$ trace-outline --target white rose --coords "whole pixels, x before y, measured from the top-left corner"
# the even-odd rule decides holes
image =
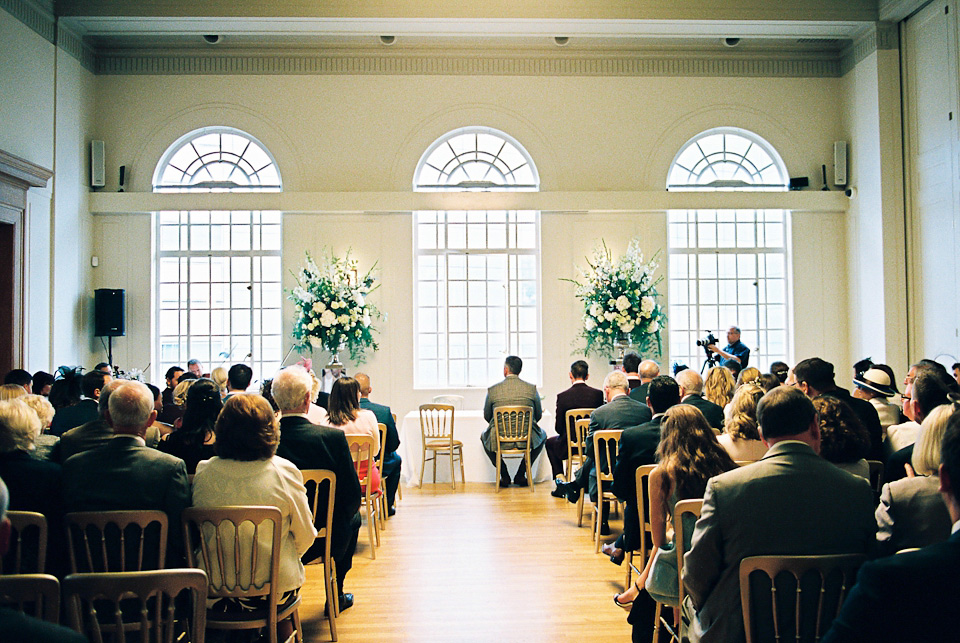
[[[643,314],[648,316],[651,312],[652,313],[655,307],[655,301],[652,297],[648,296],[644,296],[641,300],[641,310]]]
[[[609,311],[603,313],[603,318],[607,321],[611,321],[616,317],[616,313]]]
[[[346,326],[350,321],[350,317],[345,314],[341,314],[337,319],[338,323],[343,326]]]
[[[648,332],[651,333],[657,332],[660,328],[659,324],[657,320],[653,320],[649,326],[648,328]]]
[[[323,311],[325,307],[323,303],[318,301],[316,302],[315,302],[312,308],[314,312],[319,313]]]
[[[369,327],[371,323],[371,319],[369,314],[365,314],[363,318],[363,323],[364,327]]]
[[[364,304],[364,298],[362,294],[358,292],[355,296],[354,299],[357,306],[362,307]]]
[[[596,327],[596,323],[593,317],[586,317],[584,321],[584,326],[587,331],[593,331]]]
[[[309,337],[309,341],[310,345],[314,348],[321,348],[321,344],[320,339],[314,336],[310,336],[312,337]]]
[[[626,322],[619,325],[620,330],[625,333],[631,333],[634,328],[634,324],[631,322]]]
[[[630,308],[630,301],[626,296],[622,295],[616,299],[616,308],[620,311],[624,311]]]
[[[337,301],[335,301],[330,304],[330,308],[335,310],[340,308],[342,306],[341,302]]]
[[[590,306],[589,311],[591,315],[597,318],[601,318],[603,312],[602,308],[599,304],[595,303]]]
[[[335,313],[330,310],[325,310],[321,316],[320,321],[321,325],[325,327],[329,327],[336,323],[337,317]]]

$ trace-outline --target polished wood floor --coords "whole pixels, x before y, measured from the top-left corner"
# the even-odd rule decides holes
[[[388,521],[375,561],[370,559],[365,526],[361,529],[359,547],[344,588],[355,595],[356,606],[342,613],[337,623],[340,642],[459,641],[551,642],[564,641],[630,641],[626,612],[613,606],[612,595],[622,589],[626,571],[594,551],[588,516],[582,529],[576,526],[575,506],[549,495],[553,483],[538,484],[534,494],[527,488],[510,487],[497,494],[492,484],[470,483],[454,492],[448,485],[424,484],[424,489],[404,488],[397,514]],[[320,567],[308,566],[301,611],[306,642],[330,640],[329,627],[322,614],[324,598]],[[617,530],[619,522],[612,518],[610,526]]]

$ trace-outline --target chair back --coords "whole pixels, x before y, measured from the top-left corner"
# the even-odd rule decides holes
[[[496,430],[498,450],[502,453],[522,453],[528,451],[530,446],[533,417],[533,408],[529,406],[503,406],[494,408],[494,425]]]
[[[210,508],[193,507],[184,510],[182,517],[188,562],[191,567],[198,567],[206,571],[209,585],[207,592],[210,597],[236,597],[267,596],[271,610],[276,611],[282,515],[278,508],[266,506],[229,506]]]
[[[449,404],[424,404],[419,407],[421,431],[424,443],[428,440],[449,440],[452,446],[454,423],[454,406]]]
[[[614,469],[619,450],[619,442],[623,429],[597,430],[593,435],[596,474],[598,483],[598,490],[601,482],[612,482]]]
[[[318,532],[316,538],[325,538],[331,533],[334,508],[334,503],[336,484],[336,475],[333,471],[318,469],[301,471],[314,524]],[[325,556],[329,558],[329,542],[327,542]]]
[[[168,536],[168,517],[163,511],[155,510],[131,511],[77,512],[67,514],[65,518],[68,540],[68,549],[72,573],[95,573],[141,571],[164,568]]]
[[[739,573],[742,609],[747,643],[756,643],[760,641],[818,641],[829,628],[840,608],[850,587],[855,583],[857,571],[866,558],[859,554],[817,556],[763,556],[747,557],[740,562]]]
[[[678,558],[679,604],[683,605],[684,595],[684,587],[682,579],[683,561],[684,554],[688,549],[687,543],[691,540],[695,523],[701,514],[703,502],[702,498],[678,501],[674,509],[673,520],[675,539],[675,547]]]
[[[455,395],[450,394],[446,395],[437,395],[431,400],[435,404],[451,405],[458,410],[462,410],[463,406],[464,397],[460,395]]]
[[[11,523],[10,545],[7,553],[0,562],[0,574],[43,574],[45,567],[48,533],[48,525],[44,515],[36,512],[16,511],[8,511],[6,515]]]
[[[367,484],[372,481],[371,471],[376,466],[375,457],[375,453],[378,446],[378,441],[371,436],[365,435],[346,435],[347,441],[353,460],[355,469],[357,469],[360,481],[361,487],[368,499],[372,491],[372,484]]]
[[[642,570],[652,547],[652,528],[649,495],[649,479],[650,475],[657,465],[639,465],[635,473],[636,479],[637,508],[638,522],[641,532],[640,561],[637,567]]]
[[[869,471],[869,481],[876,494],[881,494],[884,477],[884,463],[876,460],[867,460]]]
[[[21,574],[15,575],[0,576],[0,607],[8,607],[32,617],[56,624],[59,622],[60,588],[57,578],[47,574]]]
[[[380,448],[375,460],[379,468],[386,451],[387,432],[388,430],[386,424],[382,423],[378,423],[378,428],[380,443]]]
[[[64,599],[71,628],[86,636],[93,643],[102,643],[105,638],[113,643],[133,642],[154,643],[175,641],[185,623],[189,629],[187,633],[191,643],[203,643],[206,629],[206,600],[207,578],[201,569],[172,569],[164,570],[110,573],[86,573],[69,575],[63,580]],[[180,596],[188,591],[189,611],[185,610],[186,604]]]
[[[567,439],[568,443],[572,442],[572,446],[575,454],[582,441],[577,428],[577,422],[584,419],[588,421],[592,413],[595,409],[589,408],[576,408],[565,411],[565,425],[567,429]],[[581,461],[583,457],[583,453],[579,453]]]

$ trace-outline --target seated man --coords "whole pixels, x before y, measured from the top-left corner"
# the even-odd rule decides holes
[[[119,387],[126,380],[111,380],[104,387],[99,396],[98,403],[98,418],[65,432],[52,450],[51,459],[61,463],[73,455],[85,451],[102,446],[113,437],[114,433],[108,422],[108,403],[111,392]]]
[[[503,406],[528,406],[533,408],[533,420],[531,430],[530,446],[531,452],[530,459],[531,465],[535,462],[541,451],[546,438],[544,431],[536,424],[542,415],[540,397],[535,385],[525,382],[518,377],[522,369],[522,359],[516,356],[508,356],[505,361],[503,372],[504,380],[492,386],[488,390],[484,406],[484,419],[489,422],[488,427],[481,436],[482,445],[491,462],[496,466],[497,434],[494,422],[494,409]],[[513,481],[517,486],[528,486],[528,474],[525,461],[519,466]],[[510,485],[510,478],[505,462],[501,461],[500,487],[505,487]]]
[[[374,403],[369,400],[369,395],[372,391],[369,376],[363,373],[356,373],[354,377],[360,386],[361,390],[360,408],[370,410],[375,414],[378,423],[385,425],[387,429],[386,442],[384,452],[381,456],[381,478],[386,481],[386,496],[388,504],[388,515],[393,516],[395,512],[395,497],[400,482],[401,466],[401,458],[397,452],[400,444],[399,436],[390,407],[380,404]]]
[[[98,415],[98,401],[100,392],[113,377],[97,370],[84,373],[81,379],[81,392],[83,397],[79,403],[57,410],[48,432],[58,436],[73,428],[97,419]]]
[[[682,576],[688,595],[683,608],[690,620],[689,641],[735,643],[745,641],[738,568],[745,557],[759,555],[790,555],[867,554],[875,546],[874,494],[866,480],[845,472],[819,457],[820,435],[818,418],[811,401],[797,388],[777,387],[765,395],[758,404],[757,413],[761,437],[769,449],[764,458],[751,465],[713,477],[707,484],[701,516],[694,530],[691,549],[685,555]]]
[[[245,393],[251,382],[253,373],[251,367],[243,363],[232,365],[228,371],[227,378],[227,393],[224,397],[224,402],[232,396],[236,394]]]
[[[629,386],[631,391],[644,383],[638,371],[641,363],[641,358],[636,352],[630,351],[623,356],[622,369],[627,377]]]
[[[6,374],[3,381],[3,384],[12,384],[23,387],[27,394],[32,393],[32,384],[33,376],[27,371],[23,369],[13,369]]]
[[[583,360],[578,360],[571,365],[569,376],[572,385],[567,389],[557,394],[555,425],[557,435],[546,439],[545,448],[551,467],[554,479],[564,474],[563,462],[567,459],[567,441],[575,436],[573,426],[566,426],[566,414],[569,410],[581,408],[596,408],[603,404],[603,392],[586,384],[588,377],[588,363]],[[551,493],[556,497],[563,497],[562,493],[556,489]]]
[[[344,431],[312,424],[307,417],[307,411],[311,403],[313,380],[301,366],[291,366],[282,370],[273,380],[271,393],[282,414],[280,421],[280,441],[275,454],[290,461],[299,469],[324,469],[334,472],[336,479],[334,513],[331,536],[331,555],[336,565],[340,610],[346,609],[353,605],[353,594],[343,592],[345,576],[352,566],[352,559],[356,549],[361,521],[359,510],[361,502],[361,489]],[[302,557],[304,563],[312,562],[324,553],[324,543],[318,539]],[[318,502],[317,527],[324,528],[327,509],[325,502]]]
[[[640,378],[640,384],[632,386],[630,390],[630,397],[642,404],[645,404],[648,390],[649,383],[656,377],[660,375],[660,369],[658,363],[652,360],[643,360],[638,367],[638,374]]]
[[[952,641],[960,629],[960,613],[956,608],[960,600],[960,463],[960,414],[953,412],[941,445],[941,462],[939,470],[940,491],[953,523],[952,536],[945,542],[929,545],[917,551],[895,555],[865,564],[859,571],[856,585],[852,588],[830,630],[823,639],[823,643],[863,642],[868,643],[897,643],[914,640]]]
[[[712,428],[722,431],[724,418],[723,408],[716,404],[702,397],[703,380],[700,374],[691,369],[686,369],[676,374],[676,380],[680,387],[681,403],[694,406],[700,410]]]

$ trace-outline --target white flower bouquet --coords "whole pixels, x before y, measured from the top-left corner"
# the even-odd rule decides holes
[[[587,269],[578,269],[579,278],[571,281],[575,286],[575,295],[584,304],[583,327],[579,335],[587,343],[583,354],[610,354],[627,339],[642,356],[659,356],[661,351],[661,330],[666,320],[666,315],[659,302],[657,287],[663,277],[653,277],[658,265],[659,251],[649,262],[645,262],[638,239],[632,239],[623,258],[615,261],[605,243],[596,249]]]
[[[335,355],[342,350],[348,350],[352,361],[359,363],[365,361],[364,352],[368,349],[375,351],[379,348],[374,336],[375,328],[371,321],[380,318],[380,312],[366,299],[378,286],[372,274],[376,264],[362,277],[358,277],[358,263],[349,250],[343,258],[336,258],[325,250],[322,261],[318,264],[307,251],[305,264],[296,275],[298,286],[289,292],[289,299],[295,303],[298,313],[292,332],[296,348],[302,351],[325,350]]]

